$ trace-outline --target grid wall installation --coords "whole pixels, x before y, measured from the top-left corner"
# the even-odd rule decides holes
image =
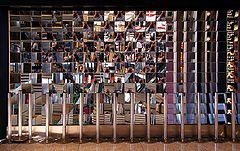
[[[184,106],[185,124],[197,124],[197,93],[200,93],[201,105],[201,124],[214,124],[214,105],[215,93],[217,93],[219,101],[218,106],[219,110],[218,115],[219,124],[231,124],[231,91],[236,94],[237,123],[240,123],[240,91],[239,77],[240,73],[238,36],[239,32],[239,11],[228,11],[59,11],[10,11],[10,92],[14,93],[12,101],[12,125],[18,125],[18,99],[17,94],[21,89],[23,93],[23,108],[22,119],[23,125],[28,125],[28,104],[30,97],[30,92],[34,94],[32,125],[46,125],[46,93],[50,93],[50,125],[62,125],[63,112],[62,103],[62,93],[67,92],[67,125],[79,125],[79,107],[83,108],[83,122],[87,125],[96,123],[96,94],[99,93],[100,105],[100,124],[112,124],[113,120],[112,112],[113,108],[113,93],[116,93],[117,101],[117,124],[130,124],[130,115],[131,101],[134,101],[134,124],[146,124],[146,101],[147,93],[150,93],[150,121],[152,125],[163,124],[164,98],[167,97],[168,119],[168,124],[181,124],[181,94],[184,99]],[[79,100],[80,93],[84,94],[84,106],[79,106]],[[132,94],[135,94],[135,100],[131,99]]]

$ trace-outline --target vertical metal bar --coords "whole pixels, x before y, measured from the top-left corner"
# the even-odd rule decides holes
[[[66,93],[63,93],[63,114],[62,118],[63,116],[62,124],[63,122],[62,131],[62,137],[63,141],[65,141],[66,135]]]
[[[173,85],[172,83],[173,89],[173,93],[177,93],[177,85],[176,85],[178,82],[177,78],[178,66],[177,61],[178,63],[178,53],[179,55],[178,48],[178,42],[179,38],[178,34],[179,35],[177,31],[178,31],[179,21],[178,22],[179,15],[179,11],[174,11],[174,19],[176,21],[172,24],[174,24],[174,29],[175,29],[173,33],[173,36],[175,40],[173,42],[173,63],[174,61],[173,66]],[[176,102],[176,97],[173,97],[173,102]],[[167,133],[167,128],[166,130],[166,135]],[[166,139],[165,141],[167,141],[167,136]],[[168,120],[167,117],[166,120]]]
[[[236,140],[236,117],[235,102],[235,96],[233,92],[232,94],[232,141],[235,142]]]
[[[188,25],[188,21],[186,20],[184,20],[183,23],[184,30],[183,31],[183,45],[184,43],[183,52],[183,61],[184,59],[183,64],[184,64],[183,67],[183,81],[184,83],[183,82],[184,92],[188,93],[187,92],[187,74],[188,66],[187,68],[188,64],[188,45],[187,41],[188,35],[187,29]],[[187,19],[187,12],[189,11],[184,11],[183,17],[186,19]]]
[[[216,25],[215,29],[216,27],[215,33],[216,31],[216,42],[215,40],[216,44],[216,56],[215,54],[216,58],[216,61],[215,59],[216,63],[216,67],[215,65],[216,72],[215,76],[216,80],[216,88],[218,88],[219,78],[218,80],[219,76],[218,78],[219,70],[219,63],[218,65],[219,60],[219,56],[218,49],[219,51],[218,46],[218,21],[216,21]],[[216,11],[216,20],[218,20],[218,11]],[[217,91],[218,93],[218,90]]]
[[[100,112],[99,114],[100,107],[99,94],[100,93],[96,93],[96,139],[98,144],[99,142],[99,125],[100,127],[99,120],[99,116]]]
[[[7,137],[10,141],[11,140],[12,130],[12,123],[11,114],[12,106],[11,97],[11,93],[8,93],[8,132]],[[10,59],[11,55],[10,54],[10,49],[12,48],[8,47],[8,51],[7,53],[9,54],[8,59],[8,65],[10,69],[10,61],[11,63]],[[10,42],[10,24],[8,24],[8,42]],[[8,11],[8,23],[9,23],[11,19],[10,18],[10,11]],[[8,81],[9,85],[10,85],[10,79],[12,78],[9,78],[8,77]],[[10,75],[10,72],[8,72],[8,76],[10,77],[11,73]],[[8,88],[8,92],[10,92],[10,86]]]
[[[28,105],[29,109],[28,107],[29,111],[28,110],[29,114],[28,125],[29,136],[29,140],[33,139],[32,138],[32,110],[33,108],[32,103],[33,101],[31,100],[35,99],[35,94],[33,93],[31,93],[29,97],[30,97],[29,102],[28,101],[29,107]]]
[[[167,136],[168,138],[167,133],[168,135],[167,131],[168,125],[167,127],[168,123],[168,117],[167,119],[168,114],[167,111],[168,113],[167,109],[168,111],[167,102],[167,93],[164,93],[164,142],[167,142]]]
[[[204,71],[203,69],[204,75],[204,89],[205,87],[204,93],[207,93],[208,93],[207,87],[208,81],[207,77],[208,67],[208,55],[207,44],[206,40],[207,42],[207,33],[208,32],[204,31],[204,42],[205,40],[204,45]],[[207,25],[206,19],[207,17],[206,11],[202,14],[205,14],[205,18],[204,16],[205,21],[203,21],[204,29],[206,29]],[[205,101],[207,97],[206,98],[206,94],[205,95]]]
[[[198,141],[201,141],[201,98],[200,93],[197,93],[197,114],[198,128]]]
[[[83,102],[82,95],[84,94],[80,93],[79,102],[79,120],[80,134],[80,143],[82,143],[83,131]]]
[[[177,84],[177,74],[176,74],[178,71],[177,72],[178,64],[177,65],[178,59],[177,54],[178,46],[177,48],[178,42],[177,43],[178,37],[177,39],[178,35],[178,32],[175,32],[177,31],[178,25],[178,20],[177,22],[178,18],[177,20],[178,16],[178,11],[174,11],[174,17],[176,21],[174,24],[174,28],[176,29],[176,31],[175,31],[173,32],[173,36],[175,40],[173,43],[173,63],[174,61],[173,68],[173,84],[174,82],[173,87],[173,92],[176,93],[177,91],[176,82]],[[175,97],[174,100],[172,101],[175,101]]]
[[[10,50],[11,52],[11,48],[9,45],[8,50],[7,54],[8,52],[9,56],[8,54],[8,63],[9,69],[10,69],[11,58],[10,60],[11,55]],[[10,33],[11,35],[11,29],[10,31],[11,27],[11,24],[8,24],[8,42],[10,43],[11,38]],[[11,19],[10,14],[11,14],[9,10],[8,13],[8,23],[10,23]],[[10,80],[11,78],[8,78],[8,82],[9,86],[11,82]],[[9,70],[8,75],[10,77],[11,76],[11,72]],[[8,88],[8,93],[10,90],[10,85]],[[23,71],[22,69],[21,71]],[[23,69],[23,66],[22,67]]]
[[[132,143],[133,141],[133,134],[134,120],[134,101],[135,103],[134,97],[134,93],[130,93],[131,101],[131,111],[130,109],[131,114],[130,112],[131,116],[130,129],[130,139]]]
[[[113,93],[113,140],[115,144],[116,142],[116,134],[117,136],[116,131],[116,118],[117,120],[116,115],[116,109],[117,111],[116,107],[117,108],[116,104],[117,106],[116,99],[116,93]]]
[[[195,59],[195,85],[194,83],[195,89],[194,87],[195,91],[195,94],[197,94],[198,108],[198,140],[200,143],[201,139],[201,97],[200,92],[199,94],[197,89],[198,81],[198,57],[197,57],[198,55],[197,50],[198,50],[197,48],[198,44],[197,39],[198,35],[197,28],[198,24],[197,19],[197,13],[199,12],[195,11],[194,12],[194,35],[195,33],[194,42],[195,46],[194,50],[195,56],[194,61]]]
[[[215,131],[214,130],[215,133],[215,141],[218,141],[218,95],[219,94],[215,93],[215,105],[214,103],[215,107],[215,127],[214,125]]]
[[[19,95],[18,102],[18,133],[19,139],[22,135],[22,90],[19,90],[19,92],[18,97]]]
[[[184,93],[181,93],[181,141],[184,142],[184,121],[185,117],[184,116],[184,95],[183,97]]]
[[[195,17],[194,22],[194,31],[195,35],[194,40],[195,48],[194,46],[195,59],[194,57],[195,63],[195,85],[194,83],[195,88],[194,88],[195,90],[195,94],[197,94],[198,90],[197,92],[198,78],[198,58],[197,60],[198,56],[197,58],[198,54],[197,52],[198,48],[197,50],[198,46],[197,48],[198,44],[197,39],[198,35],[197,28],[198,24],[197,17],[197,12],[199,11],[194,11],[194,19]]]
[[[48,141],[49,135],[49,111],[50,113],[49,108],[49,103],[50,105],[49,100],[49,94],[47,91],[46,96],[46,109],[45,107],[46,113],[46,121],[45,125],[46,123],[45,129],[46,137],[46,141]]]
[[[12,106],[11,97],[11,93],[8,93],[8,139],[10,140],[11,139],[12,131],[12,127],[11,114]]]
[[[188,37],[188,32],[184,32],[184,38],[183,42],[184,46],[183,55],[184,59],[183,57],[184,62],[183,69],[184,80],[183,81],[184,92],[187,94],[188,93],[187,89],[188,89],[187,85],[187,81],[188,59],[188,43],[186,42]],[[183,95],[185,94],[183,93],[182,92],[181,103],[181,141],[184,142],[184,129],[185,129],[184,125],[185,123],[184,124],[185,119],[184,108],[185,107],[184,103],[185,99]],[[184,21],[184,29],[187,29],[188,23],[188,21]],[[187,11],[184,11],[184,14],[183,14],[186,19],[187,19]]]
[[[147,93],[147,138],[149,143],[150,141],[150,121],[151,123],[150,118],[150,93]]]
[[[8,139],[11,140],[12,132],[12,123],[11,114],[12,106],[11,97],[11,93],[9,93],[8,96]],[[11,48],[9,45],[8,50],[7,54],[8,52],[9,56],[8,54],[8,64],[10,70],[10,63],[11,61],[10,56],[11,58],[10,52]],[[10,33],[11,33],[10,30],[11,25],[9,24],[8,25],[8,42],[10,42],[10,36],[11,38]],[[8,11],[8,23],[10,23],[11,18],[10,15],[10,11]],[[9,86],[11,82],[10,81],[10,79],[12,78],[8,78],[8,82]],[[10,77],[11,73],[9,70],[8,75],[8,77]],[[10,92],[10,86],[8,88],[8,92]],[[14,96],[14,93],[13,94]]]

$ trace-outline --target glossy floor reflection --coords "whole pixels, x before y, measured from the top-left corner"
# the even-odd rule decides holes
[[[167,144],[161,143],[147,143],[143,142],[139,143],[118,143],[116,144],[110,143],[104,142],[106,143],[95,144],[97,143],[89,143],[79,144],[75,143],[59,144],[55,143],[49,144],[1,144],[0,147],[0,151],[43,151],[96,151],[107,151],[111,150],[116,151],[133,151],[131,150],[138,151],[239,151],[240,149],[240,143],[229,143],[231,142],[219,143],[217,144],[213,142],[203,143],[197,143],[193,142],[189,143],[180,143],[176,142]]]

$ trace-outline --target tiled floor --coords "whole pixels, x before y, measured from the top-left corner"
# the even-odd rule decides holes
[[[240,143],[229,143],[231,142],[219,143],[217,144],[213,142],[203,143],[197,143],[193,142],[189,143],[180,143],[176,142],[167,144],[161,143],[144,143],[146,142],[138,143],[115,143],[117,144],[110,143],[104,142],[106,143],[95,144],[97,143],[86,143],[80,144],[74,143],[60,144],[56,143],[46,144],[1,144],[0,147],[0,151],[43,151],[96,151],[107,151],[111,150],[116,151],[133,151],[131,150],[138,151],[240,151]]]

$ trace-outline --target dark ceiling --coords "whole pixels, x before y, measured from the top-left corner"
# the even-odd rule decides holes
[[[47,8],[51,9],[56,8],[70,9],[77,8],[82,8],[86,9],[90,8],[109,9],[115,8],[116,9],[155,9],[162,10],[160,9],[165,9],[172,10],[170,9],[178,10],[182,9],[186,10],[207,9],[239,9],[239,7],[238,3],[240,3],[239,0],[229,0],[225,1],[221,0],[140,0],[136,1],[130,0],[63,0],[59,1],[49,0],[37,0],[39,1],[33,0],[6,0],[4,1],[0,1],[0,6],[4,6],[14,8],[19,8],[19,7],[27,9],[36,9]]]

